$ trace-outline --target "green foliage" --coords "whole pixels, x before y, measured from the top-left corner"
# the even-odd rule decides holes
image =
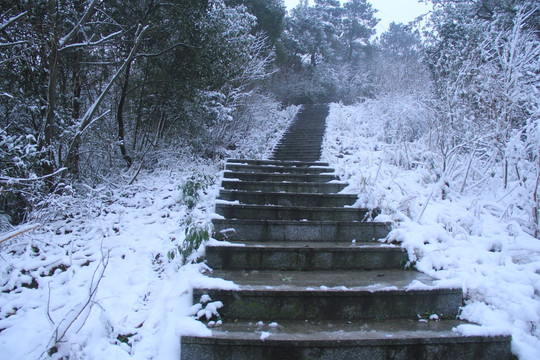
[[[180,186],[182,193],[182,198],[183,202],[189,209],[193,209],[196,205],[200,195],[200,191],[204,191],[210,186],[214,184],[217,179],[212,175],[196,173],[192,175]]]
[[[245,6],[250,14],[254,15],[257,19],[257,23],[252,31],[252,35],[262,31],[268,37],[268,41],[272,44],[276,42],[280,37],[283,31],[284,25],[284,20],[286,11],[282,0],[224,0],[227,5],[232,7],[241,5]]]
[[[183,263],[186,262],[190,255],[194,252],[206,241],[210,240],[211,229],[206,225],[202,225],[189,214],[184,224],[185,228],[184,232],[185,236],[183,242],[167,253],[168,260],[172,260],[179,257]],[[190,210],[194,209],[198,202],[202,193],[216,182],[216,177],[212,175],[195,172],[181,184],[180,189],[182,193],[182,202]]]
[[[245,1],[201,0],[143,1],[128,5],[115,1],[23,1],[7,0],[1,2],[3,10],[0,14],[1,33],[0,70],[0,187],[0,207],[12,200],[1,198],[7,192],[23,195],[25,201],[54,190],[56,183],[77,180],[93,185],[114,174],[124,164],[123,159],[141,164],[149,149],[158,151],[165,146],[177,146],[212,158],[217,151],[207,151],[210,145],[222,146],[218,140],[237,130],[230,126],[236,111],[255,90],[266,75],[271,72],[272,52],[268,45],[280,37],[285,11],[281,0],[265,1],[259,0]],[[141,26],[147,29],[135,48],[136,31]],[[269,35],[271,42],[256,34],[262,30]],[[14,179],[22,179],[15,190]],[[28,186],[37,182],[46,186]],[[100,106],[92,105],[98,98]]]
[[[355,0],[342,4],[335,0],[316,0],[312,6],[307,2],[301,2],[286,19],[286,29],[282,38],[276,49],[277,59],[282,71],[274,77],[275,95],[283,102],[298,104],[304,103],[337,102],[354,103],[361,97],[371,97],[369,82],[364,78],[369,75],[369,63],[373,62],[373,46],[369,38],[374,34],[378,20],[375,16],[376,11],[367,0]]]
[[[174,260],[178,255],[182,260],[184,263],[188,257],[201,246],[203,242],[210,240],[210,231],[206,226],[202,226],[197,223],[194,223],[192,219],[188,218],[185,229],[185,237],[183,243],[175,248],[169,251],[167,255],[169,260]]]

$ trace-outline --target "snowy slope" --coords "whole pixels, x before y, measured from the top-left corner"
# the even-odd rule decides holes
[[[156,157],[160,160],[152,168],[141,171],[130,186],[134,173],[95,189],[88,188],[86,195],[82,192],[51,196],[48,206],[32,215],[39,228],[0,244],[0,358],[7,359],[152,359],[177,360],[180,353],[179,335],[209,331],[192,317],[201,308],[192,307],[192,287],[212,281],[213,285],[231,288],[234,284],[205,277],[201,273],[207,266],[195,260],[204,254],[204,247],[190,256],[185,266],[175,250],[184,243],[186,226],[190,223],[198,229],[209,229],[223,165],[221,160],[212,161],[170,154]],[[267,156],[299,108],[292,106],[281,110],[276,107],[255,118],[250,131],[239,143],[236,149],[230,153],[230,157]],[[189,182],[205,184],[188,199],[182,191]],[[211,303],[202,312],[211,310],[211,306],[218,307],[218,303]],[[0,234],[0,240],[5,238],[7,234]]]
[[[500,175],[493,176],[487,184],[460,193],[462,181],[458,176],[450,182],[441,176],[437,163],[441,161],[436,153],[429,148],[427,134],[417,136],[415,141],[391,141],[390,133],[414,128],[414,123],[426,116],[425,109],[410,102],[403,104],[392,101],[370,100],[355,106],[332,105],[327,124],[327,131],[323,146],[323,159],[334,165],[339,175],[351,184],[344,192],[359,193],[358,205],[383,208],[381,219],[393,221],[396,225],[386,241],[397,241],[407,250],[411,265],[435,278],[462,285],[465,296],[465,303],[460,316],[483,326],[464,326],[455,330],[468,334],[511,333],[513,337],[512,350],[521,359],[532,360],[540,358],[540,242],[527,233],[528,229],[523,226],[529,219],[526,211],[522,211],[523,193],[513,185],[505,190],[501,185]]]

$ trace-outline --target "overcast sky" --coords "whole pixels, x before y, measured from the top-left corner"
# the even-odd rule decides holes
[[[395,22],[407,23],[413,20],[418,16],[427,13],[432,6],[423,3],[419,3],[418,0],[369,0],[373,7],[378,10],[375,17],[381,19],[377,27],[377,32],[379,34],[387,30],[390,23]],[[288,10],[294,8],[299,2],[299,0],[285,0],[285,4]]]

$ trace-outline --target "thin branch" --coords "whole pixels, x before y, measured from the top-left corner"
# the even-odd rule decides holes
[[[71,40],[80,30],[83,24],[87,22],[88,20],[93,14],[96,3],[97,4],[98,0],[92,0],[85,12],[77,24],[72,30],[59,41],[59,48],[63,48],[67,42]]]
[[[140,164],[136,172],[132,178],[128,183],[128,185],[132,185],[133,183],[136,179],[140,172],[142,168],[144,163],[144,159],[143,159]]]
[[[67,170],[67,168],[63,167],[50,174],[45,175],[40,177],[32,178],[16,178],[4,177],[0,177],[0,182],[11,183],[16,182],[14,183],[21,182],[32,182],[38,180],[42,180],[53,176],[63,171]]]
[[[81,43],[77,43],[69,45],[67,45],[59,49],[58,51],[64,51],[64,50],[73,48],[91,46],[96,46],[101,44],[122,33],[122,31],[118,31],[103,37],[99,40],[93,42],[89,41]]]
[[[27,11],[25,11],[20,14],[10,18],[4,23],[0,25],[0,32],[4,30],[6,28],[12,23],[16,21],[24,16],[29,12]]]
[[[73,138],[66,157],[66,163],[71,158],[77,141],[81,136],[83,131],[87,129],[94,121],[92,121],[93,118],[97,109],[107,94],[114,83],[127,66],[133,59],[144,34],[149,26],[147,25],[143,27],[139,26],[133,46],[128,56],[122,65],[114,75],[99,96],[89,108],[84,115],[78,130]]]
[[[18,45],[23,44],[29,44],[29,41],[21,40],[23,41],[19,41],[8,43],[0,43],[0,47],[5,47]]]
[[[417,219],[416,222],[419,223],[430,201],[432,197],[433,193],[433,191],[432,191],[426,201],[422,209],[422,210]]]
[[[51,292],[50,281],[48,284],[48,290],[47,307],[47,315],[52,324],[55,325],[55,323],[52,318],[50,312],[50,306]]]
[[[63,318],[57,326],[47,346],[47,348],[40,357],[40,359],[44,359],[50,353],[54,353],[53,349],[61,342],[69,330],[83,314],[87,309],[88,311],[82,325],[85,323],[89,315],[93,304],[94,304],[93,300],[98,289],[101,281],[103,278],[109,262],[110,256],[110,252],[102,255],[102,258],[95,270],[92,276],[89,290],[89,294],[85,302],[77,306],[80,308],[75,307]],[[102,268],[96,282],[96,275],[101,266]]]
[[[77,135],[79,136],[83,133],[93,124],[97,121],[109,114],[111,111],[112,110],[107,110],[107,111],[97,117],[88,123],[85,127],[80,130]]]

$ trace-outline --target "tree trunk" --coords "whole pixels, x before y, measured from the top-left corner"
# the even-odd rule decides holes
[[[80,118],[81,114],[81,104],[80,100],[82,88],[81,84],[80,69],[80,53],[81,52],[77,51],[73,59],[73,82],[72,115],[72,124],[77,124]],[[78,177],[79,173],[79,166],[80,158],[79,153],[80,145],[80,139],[76,139],[73,146],[74,150],[72,156],[68,159],[66,159],[66,166],[70,174],[75,177]]]
[[[533,215],[535,231],[534,233],[536,238],[539,239],[540,237],[540,198],[538,192],[540,185],[540,149],[539,147],[537,157],[538,155],[538,161],[537,176],[534,193],[533,194],[533,199],[535,204],[534,207],[533,211]]]
[[[52,0],[49,0],[50,27],[49,29],[52,36],[50,40],[51,48],[48,58],[48,71],[49,75],[47,91],[47,105],[43,137],[44,153],[43,169],[44,175],[48,175],[54,173],[54,152],[52,148],[54,136],[55,110],[57,97],[56,91],[57,81],[58,51],[58,39],[56,26],[57,10],[56,1]]]
[[[137,147],[139,130],[141,125],[142,118],[143,104],[143,97],[145,89],[146,82],[148,77],[149,69],[149,61],[147,57],[146,63],[143,82],[142,84],[138,102],[138,106],[135,125],[134,134],[132,150],[135,151]]]
[[[129,83],[130,71],[132,63],[131,59],[126,66],[124,81],[121,89],[121,93],[117,111],[118,136],[118,143],[123,159],[126,161],[128,169],[132,164],[132,160],[130,156],[128,156],[125,144],[125,127],[123,115],[123,111],[128,89]]]

